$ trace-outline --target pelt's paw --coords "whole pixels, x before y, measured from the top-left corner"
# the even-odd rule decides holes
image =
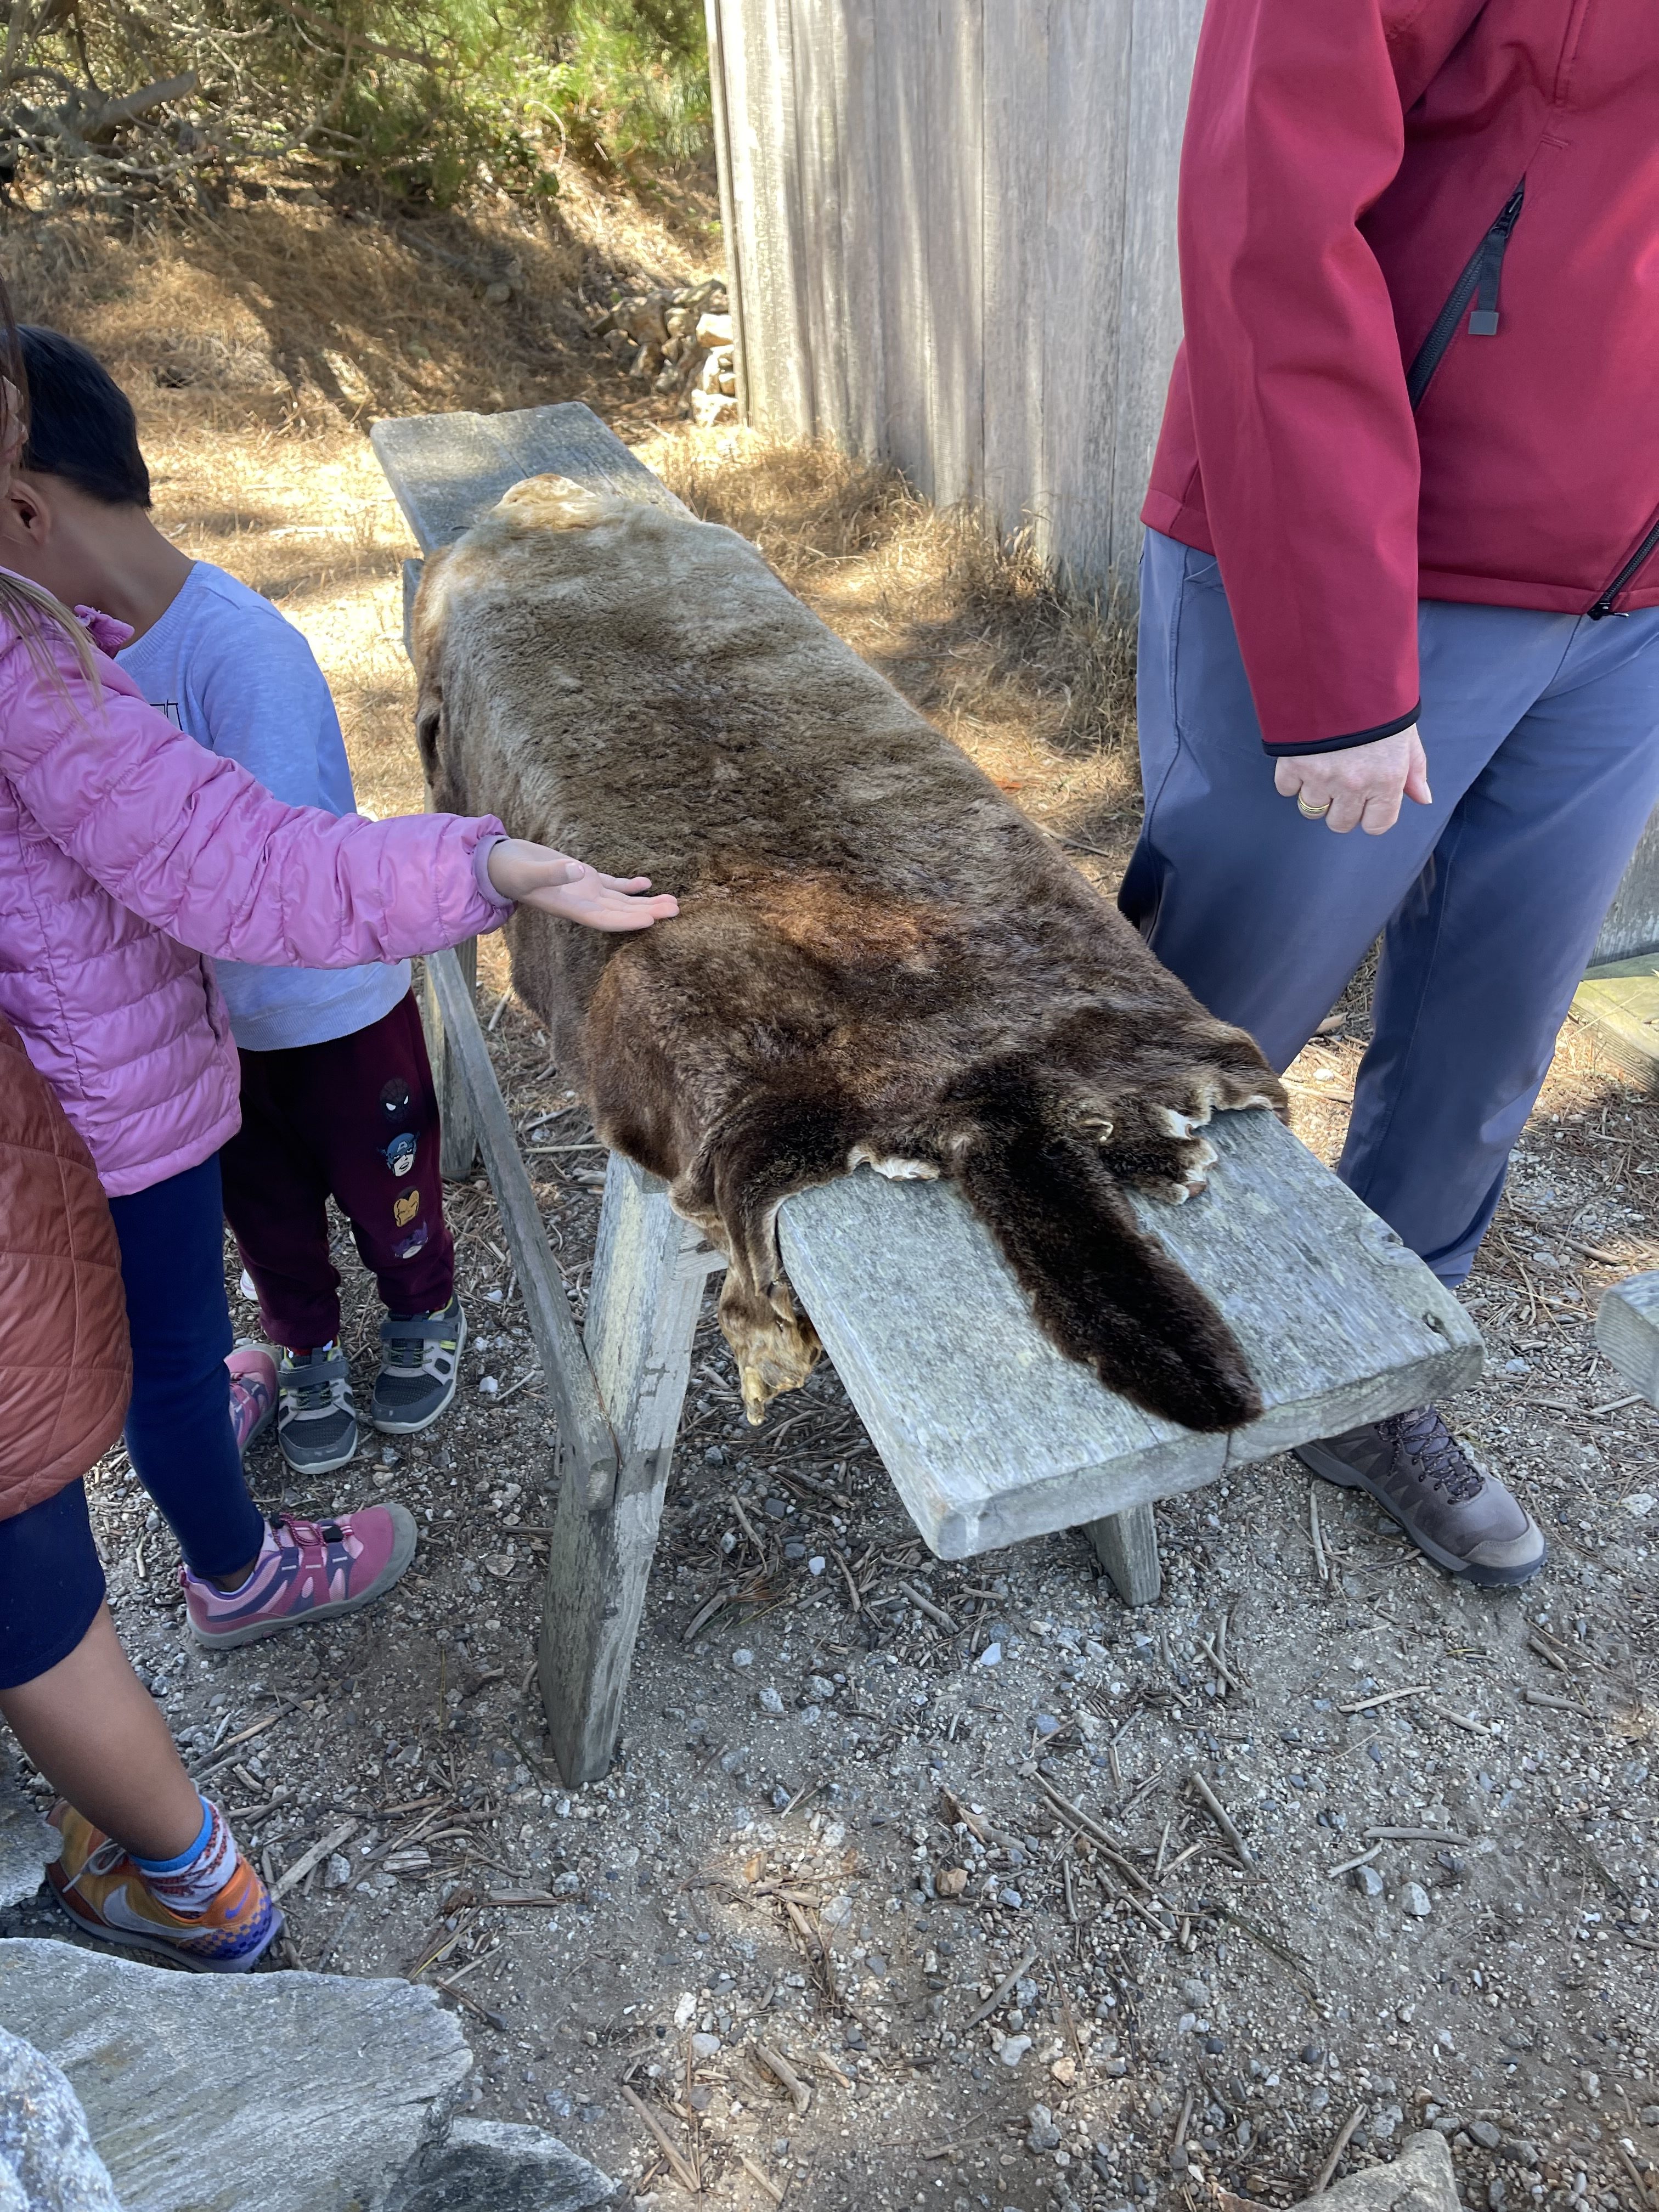
[[[1158,1102],[1119,1102],[1114,1119],[1093,1133],[1103,1163],[1115,1179],[1167,1203],[1180,1203],[1204,1190],[1218,1154],[1207,1139],[1194,1133],[1199,1124],[1191,1115]]]
[[[750,1425],[759,1425],[772,1398],[802,1386],[822,1355],[822,1346],[809,1319],[796,1309],[787,1283],[775,1284],[771,1295],[755,1293],[738,1281],[736,1269],[729,1269],[722,1287],[719,1312],[720,1323],[736,1362],[746,1416]]]

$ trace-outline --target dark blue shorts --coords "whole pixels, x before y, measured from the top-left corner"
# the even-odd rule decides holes
[[[105,1580],[90,1526],[83,1483],[77,1480],[47,1500],[0,1522],[0,1690],[14,1688],[45,1673],[70,1654],[86,1635],[105,1596]]]

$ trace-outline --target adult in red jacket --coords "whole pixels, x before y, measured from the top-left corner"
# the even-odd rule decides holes
[[[1468,1275],[1599,924],[1659,791],[1659,15],[1646,0],[1366,0],[1311,9],[1295,0],[1210,0],[1198,53],[1182,161],[1180,238],[1185,327],[1145,509],[1139,691],[1146,823],[1120,899],[1161,957],[1219,1015],[1250,1028],[1279,1066],[1295,1056],[1382,933],[1373,1040],[1359,1073],[1341,1174],[1450,1285]],[[1482,1583],[1524,1581],[1545,1556],[1536,1525],[1425,1407],[1305,1449],[1315,1472],[1375,1495],[1443,1567]]]

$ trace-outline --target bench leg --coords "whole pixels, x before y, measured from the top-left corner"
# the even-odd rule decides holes
[[[1161,1576],[1152,1506],[1145,1503],[1086,1524],[1086,1530],[1099,1560],[1124,1604],[1134,1607],[1157,1602],[1161,1592]]]
[[[615,1154],[610,1161],[588,1305],[586,1344],[617,1442],[620,1468],[615,1498],[606,1506],[588,1508],[574,1481],[562,1481],[553,1525],[539,1651],[539,1680],[559,1770],[568,1787],[598,1778],[611,1763],[673,1452],[706,1277],[724,1262],[669,1206],[665,1185]]]
[[[441,1116],[440,1170],[444,1181],[465,1181],[472,1176],[477,1155],[477,1143],[457,1055],[447,1048],[441,1012],[429,979],[423,977],[421,1009]],[[477,956],[477,939],[468,940],[454,950],[469,988],[476,989]]]

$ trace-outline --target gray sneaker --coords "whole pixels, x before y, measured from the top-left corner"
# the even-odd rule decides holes
[[[395,1435],[416,1433],[430,1425],[451,1403],[457,1389],[459,1357],[466,1339],[466,1322],[458,1297],[453,1297],[447,1307],[436,1313],[410,1316],[388,1316],[379,1328],[384,1352],[371,1400],[371,1420],[380,1432]]]
[[[336,1344],[303,1352],[283,1351],[278,1374],[278,1443],[284,1461],[298,1474],[314,1475],[328,1473],[347,1463],[357,1452],[357,1426],[347,1359]]]
[[[1516,1584],[1531,1579],[1544,1565],[1547,1545],[1535,1522],[1503,1484],[1478,1468],[1450,1432],[1436,1408],[1421,1407],[1297,1449],[1297,1455],[1314,1474],[1344,1488],[1362,1490],[1378,1502],[1428,1558],[1453,1575],[1482,1586]]]

